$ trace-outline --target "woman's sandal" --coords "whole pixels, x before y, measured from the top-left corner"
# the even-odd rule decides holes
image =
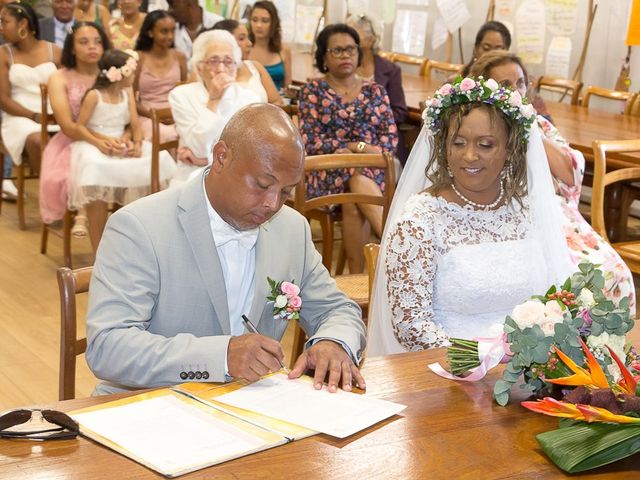
[[[85,215],[76,215],[74,220],[74,224],[71,230],[72,235],[77,238],[84,238],[88,236],[88,231],[87,224],[88,220]]]

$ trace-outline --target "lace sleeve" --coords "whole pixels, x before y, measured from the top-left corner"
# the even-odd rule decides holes
[[[433,307],[432,303],[433,285],[436,272],[435,257],[436,249],[430,234],[412,218],[399,223],[390,236],[385,255],[385,272],[387,279],[387,289],[394,333],[399,342],[408,350],[414,351],[447,345],[447,336],[442,327],[433,321]]]

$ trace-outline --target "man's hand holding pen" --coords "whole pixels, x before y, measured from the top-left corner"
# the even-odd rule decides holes
[[[238,378],[243,378],[251,382],[257,381],[266,374],[280,370],[284,357],[284,353],[279,342],[273,339],[257,333],[248,333],[240,336],[232,337],[228,344],[227,357],[227,363],[229,375]]]

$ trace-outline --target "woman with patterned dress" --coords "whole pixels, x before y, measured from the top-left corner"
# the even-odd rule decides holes
[[[375,83],[364,81],[355,73],[360,61],[359,37],[355,29],[343,24],[334,24],[326,27],[318,36],[315,58],[317,69],[326,74],[324,78],[312,80],[304,85],[300,93],[299,106],[300,127],[307,155],[314,155],[334,153],[382,153],[395,154],[398,140],[397,129],[387,95],[383,87]],[[385,187],[384,171],[372,170],[339,169],[335,170],[311,172],[306,177],[307,197],[315,197],[342,192],[347,188],[352,192],[381,195]],[[358,273],[364,269],[363,245],[369,240],[369,227],[380,237],[382,233],[382,208],[369,205],[344,205],[342,209],[345,251],[350,273]]]
[[[616,303],[624,296],[629,296],[631,300],[631,312],[635,312],[635,289],[632,274],[627,266],[611,245],[598,235],[578,210],[585,165],[585,159],[581,152],[571,148],[555,126],[546,118],[538,113],[537,122],[543,133],[545,150],[553,178],[557,200],[563,212],[563,229],[576,266],[582,261],[588,261],[596,265],[600,265],[605,273],[605,295]],[[527,73],[518,56],[504,51],[498,50],[484,54],[471,69],[471,75],[478,76],[491,77],[500,83],[518,89],[524,96],[528,83]]]
[[[67,209],[68,201],[68,181],[70,169],[71,145],[73,141],[85,138],[76,123],[80,109],[81,102],[87,90],[94,84],[99,72],[98,63],[105,49],[110,47],[109,41],[102,29],[92,22],[77,22],[66,38],[62,56],[62,68],[52,75],[47,84],[53,112],[61,129],[48,143],[43,153],[40,181],[39,201],[41,218],[46,225],[62,219]],[[78,236],[87,236],[86,216],[80,215],[75,217],[77,222],[73,232]]]
[[[113,48],[124,50],[134,49],[145,17],[144,13],[140,12],[141,0],[118,0],[118,7],[121,12],[121,17],[110,22],[109,27],[110,35]]]

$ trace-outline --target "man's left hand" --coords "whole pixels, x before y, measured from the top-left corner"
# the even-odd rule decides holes
[[[367,388],[363,377],[345,350],[337,343],[330,340],[321,340],[301,354],[288,376],[290,379],[297,378],[307,369],[315,369],[314,378],[314,388],[321,389],[327,373],[329,374],[328,383],[329,392],[336,392],[342,378],[342,389],[346,391],[351,391],[353,381],[355,380],[356,386],[362,389]]]

